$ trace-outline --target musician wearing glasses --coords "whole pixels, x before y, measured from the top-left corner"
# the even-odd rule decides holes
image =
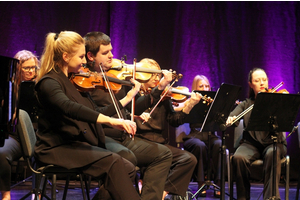
[[[26,50],[21,50],[23,51],[19,51],[15,56],[15,58],[19,60],[19,71],[21,74],[21,80],[19,81],[34,81],[37,75],[37,72],[39,64],[37,57],[31,52]]]
[[[201,97],[200,93],[192,93],[191,98],[187,100],[185,106],[179,111],[175,112],[172,105],[172,100],[169,98],[164,98],[157,104],[145,110],[144,111],[140,118],[136,118],[137,130],[136,138],[140,137],[158,144],[162,144],[170,149],[172,153],[172,162],[164,188],[164,192],[162,200],[169,194],[173,196],[173,199],[183,199],[185,196],[195,167],[197,163],[197,159],[193,154],[189,152],[170,145],[168,140],[170,136],[166,136],[165,133],[167,129],[168,123],[173,127],[177,127],[182,124],[193,107],[200,101]],[[150,80],[145,83],[142,83],[142,90],[137,98],[147,95],[148,92],[158,84],[161,78],[154,73]],[[147,63],[151,69],[160,70],[160,66],[154,59],[145,58],[140,61],[142,63]]]
[[[2,200],[10,200],[11,198],[10,192],[11,174],[11,163],[21,158],[22,154],[21,146],[20,146],[18,134],[16,133],[10,133],[9,137],[5,141],[4,146],[0,148],[0,189],[2,196]],[[26,50],[22,50],[17,53],[13,58],[20,60],[17,66],[17,70],[21,75],[19,80],[17,80],[19,84],[23,81],[33,81],[36,76],[36,71],[39,65],[37,57],[31,52]],[[30,113],[30,111],[26,109],[23,103],[26,103],[26,100],[20,98],[20,102],[19,108],[23,109]]]

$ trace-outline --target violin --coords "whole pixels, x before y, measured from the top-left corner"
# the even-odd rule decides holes
[[[174,101],[178,103],[181,103],[187,100],[187,97],[191,96],[191,93],[190,93],[188,88],[184,86],[178,86],[176,87],[166,88],[164,92],[168,92],[165,95],[165,97],[170,98]],[[203,95],[201,99],[203,100],[202,104],[206,104],[208,105],[213,102],[213,99],[211,97],[207,97],[207,95]]]
[[[118,59],[113,59],[112,63],[112,67],[109,69],[109,73],[115,75],[118,79],[123,80],[127,80],[132,78],[134,76],[133,75],[134,66],[136,71],[135,74],[135,79],[141,83],[145,83],[149,81],[149,80],[152,76],[153,73],[160,74],[162,73],[162,70],[152,69],[150,64],[146,63],[138,62],[134,64],[126,64],[122,61]],[[172,72],[174,78],[178,79],[182,78],[182,74],[176,74],[176,71],[168,70]]]
[[[232,122],[229,124],[225,126],[228,127],[229,127],[236,122],[245,115],[253,109],[254,105],[253,103],[252,105],[245,110],[237,116],[236,115],[236,119]],[[288,94],[289,92],[285,89],[280,90],[277,92],[277,88],[278,89],[285,83],[281,82],[278,85],[271,89],[265,88],[266,92],[271,93],[286,93]]]
[[[273,88],[271,89],[265,88],[266,92],[269,93],[278,93],[289,94],[289,93],[286,89],[282,89],[278,91],[274,90],[276,91],[272,91],[275,89]]]
[[[109,83],[106,82],[102,75],[96,72],[92,72],[87,68],[82,67],[79,71],[79,73],[74,74],[76,73],[70,75],[70,80],[78,90],[84,92],[91,91],[95,89],[101,89],[105,90],[106,89],[111,88],[114,93],[117,93],[122,87],[122,85],[134,86],[134,84],[129,81],[119,80],[114,74],[106,73],[106,76],[109,81]]]

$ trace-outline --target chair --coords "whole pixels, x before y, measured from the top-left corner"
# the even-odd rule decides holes
[[[30,118],[27,112],[19,108],[19,119],[17,128],[19,135],[21,145],[23,152],[23,156],[26,160],[28,165],[30,169],[33,173],[35,177],[35,187],[27,194],[21,199],[26,199],[30,194],[35,194],[35,200],[39,199],[40,190],[39,189],[40,184],[43,177],[46,177],[44,181],[42,192],[42,198],[45,197],[48,199],[51,199],[49,197],[45,195],[45,190],[48,176],[52,176],[52,187],[51,198],[52,200],[56,200],[56,175],[59,174],[67,175],[67,177],[64,190],[63,199],[66,199],[67,192],[69,183],[69,179],[71,175],[79,175],[81,184],[83,199],[86,200],[86,196],[90,199],[89,197],[89,193],[86,180],[85,183],[87,195],[85,193],[83,185],[82,172],[76,169],[72,169],[70,170],[62,167],[51,165],[47,165],[34,167],[34,163],[30,162],[33,157],[34,148],[36,141],[36,137],[32,123]]]
[[[183,149],[182,145],[183,141],[182,138],[186,136],[191,132],[189,123],[185,123],[175,129],[176,139],[177,147]],[[230,173],[229,156],[229,151],[230,150],[226,149],[226,159],[227,167],[228,179],[228,183],[230,183]]]
[[[281,162],[282,166],[285,166],[286,170],[285,193],[285,200],[288,200],[289,198],[289,176],[290,158],[288,154],[287,156],[281,159]],[[237,149],[243,136],[243,131],[244,127],[243,124],[243,120],[240,120],[240,122],[238,126],[234,129],[234,149]],[[231,180],[229,188],[230,188],[230,200],[234,199],[233,198],[233,175],[232,160],[231,158],[233,157],[230,157],[230,171],[231,176],[230,180]],[[250,165],[250,171],[252,171],[256,168],[260,168],[260,172],[262,172],[263,161],[262,159],[259,159],[255,161]],[[262,173],[261,173],[260,177],[262,177]],[[251,178],[254,178],[254,176],[251,176]],[[284,136],[286,135],[283,132]],[[253,175],[253,173],[250,174]]]

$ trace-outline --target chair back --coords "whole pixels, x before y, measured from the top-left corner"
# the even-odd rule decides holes
[[[34,148],[36,141],[36,135],[30,117],[27,112],[21,109],[19,109],[19,119],[17,127],[17,129],[19,136],[20,141],[23,152],[23,156],[27,158],[31,158],[33,156]]]
[[[234,133],[234,148],[236,149],[238,147],[243,136],[244,127],[243,124],[243,119],[241,119],[238,126],[236,128],[235,126]],[[298,134],[299,144],[299,148],[300,146],[300,132],[298,128]],[[286,134],[285,132],[281,132],[284,138],[286,138]],[[300,123],[299,121],[298,126]]]
[[[243,136],[244,127],[243,126],[243,119],[241,119],[238,126],[236,128],[235,126],[234,133],[234,148],[236,149],[238,147]]]
[[[181,125],[175,129],[176,138],[176,142],[177,144],[182,143],[183,143],[183,142],[182,138],[189,134],[191,130],[190,129],[189,123],[185,123]]]

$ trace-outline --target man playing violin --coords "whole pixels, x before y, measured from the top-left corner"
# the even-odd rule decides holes
[[[166,124],[165,125],[166,119],[169,124],[175,127],[183,124],[184,120],[189,113],[193,106],[197,104],[201,99],[201,95],[197,93],[192,93],[190,99],[186,103],[182,110],[177,112],[174,111],[171,100],[163,98],[157,106],[147,108],[141,116],[141,118],[136,118],[137,127],[137,131],[136,138],[140,137],[166,146],[171,150],[173,156],[172,159],[172,163],[167,179],[165,183],[164,191],[164,195],[162,199],[169,193],[173,195],[184,197],[188,188],[191,178],[194,169],[197,163],[197,160],[195,156],[187,151],[174,147],[168,144],[168,138],[164,138],[163,134],[165,130]],[[147,95],[147,92],[158,84],[160,80],[159,74],[154,74],[147,83],[142,83],[142,89],[137,98]],[[159,64],[155,60],[146,58],[139,62],[148,64],[154,69],[160,69]]]
[[[236,174],[237,199],[239,200],[250,199],[250,164],[256,160],[262,158],[264,163],[263,169],[264,175],[264,183],[263,198],[266,199],[272,197],[273,171],[273,144],[272,133],[264,131],[244,131],[242,142],[232,157],[233,166],[233,170]],[[230,125],[236,118],[236,116],[254,104],[256,96],[260,92],[266,92],[265,88],[268,88],[268,77],[264,70],[260,68],[255,68],[249,72],[248,80],[249,88],[249,97],[238,105],[230,114],[227,120],[226,124]],[[287,143],[282,133],[278,133],[277,154],[276,188],[276,199],[280,199],[279,188],[278,186],[280,178],[281,166],[281,158],[287,154]],[[251,112],[244,115],[244,128],[248,123],[250,118]]]
[[[152,199],[161,199],[163,194],[164,186],[172,161],[172,153],[166,146],[140,138],[130,138],[128,134],[108,126],[103,126],[106,137],[106,148],[113,152],[117,153],[131,162],[141,168],[145,168],[143,175],[143,185],[141,193],[141,199],[147,200]],[[104,71],[108,71],[112,66],[113,58],[111,41],[109,36],[101,32],[89,32],[84,37],[85,41],[87,65],[91,71],[95,71],[100,72],[100,64]],[[172,74],[167,71],[163,72],[164,77],[155,89],[150,94],[138,99],[135,106],[135,111],[136,115],[140,115],[146,109],[158,100],[162,92],[172,79]],[[94,90],[91,95],[96,104],[100,107],[102,107],[102,114],[114,117],[115,113],[109,113],[107,108],[112,105],[112,98],[108,92],[103,90]],[[124,118],[129,118],[130,112],[124,108],[129,103],[133,97],[127,93],[128,90],[123,86],[121,90],[116,94],[117,104],[120,108]],[[135,85],[140,84],[136,81],[132,81]]]

